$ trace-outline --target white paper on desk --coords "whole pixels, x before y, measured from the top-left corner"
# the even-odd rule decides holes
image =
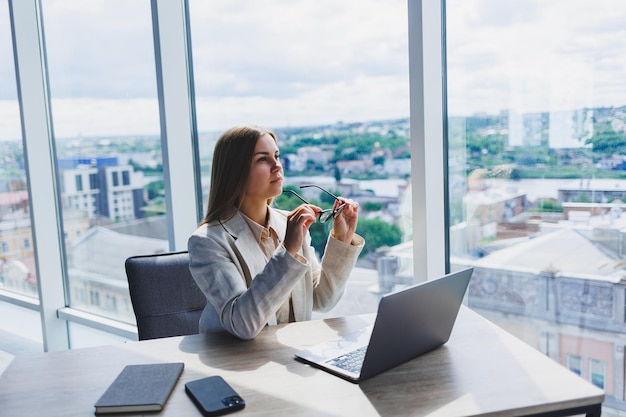
[[[296,356],[309,361],[318,362],[323,362],[365,346],[369,343],[370,338],[373,328],[373,324],[364,328],[347,334],[339,338],[330,340],[313,346],[307,349],[296,352]]]

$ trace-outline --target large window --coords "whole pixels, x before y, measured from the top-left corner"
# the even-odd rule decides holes
[[[0,255],[0,289],[5,290],[29,297],[37,298],[37,272],[35,267],[33,247],[29,244],[32,240],[29,204],[29,195],[25,167],[25,163],[15,79],[15,73],[8,10],[6,3],[1,3],[0,8],[0,78],[11,81],[0,84],[0,159],[2,163],[0,167],[0,240],[2,244]]]
[[[70,307],[129,323],[135,320],[127,289],[124,261],[128,256],[167,251],[169,247],[164,206],[161,147],[151,8],[150,1],[67,2],[50,0],[42,2],[57,161],[60,183]]]
[[[26,303],[36,305],[39,297],[37,285],[38,276],[34,254],[34,246],[31,229],[28,183],[26,175],[25,162],[17,94],[9,10],[6,2],[0,2],[0,9],[0,145],[0,252],[0,296],[5,295],[9,298],[23,299]],[[26,351],[41,349],[40,340],[41,327],[36,312],[28,310],[0,301],[0,317],[13,317],[13,320],[0,320],[0,350],[5,348],[4,343],[12,344],[16,343],[24,347]]]
[[[423,58],[424,77],[434,63],[425,38],[423,51],[407,41],[407,1],[278,1],[246,2],[190,0],[189,8],[195,90],[176,98],[178,73],[173,62],[186,70],[184,45],[173,42],[184,13],[164,13],[176,2],[69,2],[49,0],[42,2],[9,2],[17,9],[16,30],[0,37],[0,142],[3,160],[1,184],[20,185],[20,192],[39,186],[22,207],[11,207],[12,222],[22,210],[36,221],[59,205],[60,217],[36,224],[36,240],[28,232],[10,241],[2,228],[2,254],[12,251],[11,241],[20,243],[23,255],[33,250],[44,270],[38,272],[24,261],[9,275],[3,262],[1,298],[10,302],[0,316],[13,316],[26,303],[30,314],[15,331],[25,337],[44,332],[49,336],[68,330],[64,320],[76,310],[129,324],[134,323],[123,266],[127,256],[168,250],[172,232],[184,237],[193,231],[170,226],[169,220],[194,217],[165,207],[193,206],[192,198],[174,198],[162,171],[191,139],[184,134],[159,137],[164,119],[181,114],[185,104],[195,103],[203,203],[208,193],[211,155],[217,134],[234,125],[254,122],[276,130],[284,156],[289,187],[312,181],[361,202],[360,230],[369,243],[351,280],[352,288],[361,285],[369,297],[355,309],[339,310],[331,314],[351,314],[374,310],[380,294],[413,281],[413,240],[410,195],[426,195],[411,182],[409,127],[409,91],[418,92],[419,76],[409,85],[409,51],[420,51],[411,56],[411,78],[417,62]],[[469,305],[554,359],[605,389],[609,406],[625,408],[624,346],[626,341],[626,292],[624,288],[624,160],[626,137],[624,65],[624,1],[602,0],[592,3],[567,0],[544,1],[450,0],[445,3],[446,53],[449,252],[453,269],[472,264],[476,270],[469,292]],[[52,138],[21,137],[10,36],[20,37],[19,51],[47,59],[47,67],[35,75],[22,66],[18,80],[32,87],[21,111],[52,123]],[[21,140],[43,146],[30,149],[29,160],[40,153],[57,168],[58,197],[40,202],[53,169],[20,163]],[[76,315],[70,321],[72,346],[98,343],[96,330],[111,324]],[[25,276],[39,284],[29,295],[6,287],[6,276]],[[51,116],[38,108],[48,97],[45,82],[34,95],[35,84],[49,78]],[[409,7],[410,33],[421,33],[414,16]],[[55,233],[63,239],[60,257],[48,248],[56,246]],[[306,195],[323,206],[331,204],[318,194]],[[0,5],[0,23],[8,21],[7,10]],[[283,197],[275,202],[288,209],[292,202]],[[171,172],[193,164],[185,158]],[[22,128],[39,125],[31,116]],[[154,5],[164,6],[163,13],[151,14]],[[425,99],[426,106],[439,112],[439,107]],[[154,31],[160,36],[155,55]],[[38,6],[45,25],[38,25]],[[37,288],[45,302],[37,304]],[[67,348],[67,339],[55,344]],[[0,31],[13,26],[0,24]]]
[[[12,22],[6,9],[0,10],[8,35],[1,37],[1,141],[17,145],[2,157],[3,173],[28,172],[38,201],[29,201],[40,247],[31,257],[34,265],[17,266],[15,275],[28,275],[31,296],[36,296],[37,283],[43,303],[31,302],[27,308],[45,324],[34,332],[43,335],[44,350],[99,343],[96,329],[124,337],[131,335],[134,321],[124,274],[124,261],[127,256],[182,249],[196,224],[195,197],[206,205],[211,156],[217,134],[236,124],[256,123],[277,131],[291,188],[309,181],[361,202],[362,211],[359,231],[368,243],[351,282],[365,298],[331,313],[336,315],[375,310],[379,295],[411,281],[411,244],[407,2],[368,1],[242,2],[223,1],[157,2],[142,1],[72,2],[57,0],[22,2],[9,0]],[[36,163],[20,167],[20,118]],[[14,240],[24,246],[22,253],[36,250],[33,237],[23,234]],[[195,196],[190,166],[202,172],[200,196]],[[187,33],[193,41],[193,68],[187,68],[187,51]],[[10,39],[16,43],[17,84],[14,80]],[[325,230],[314,230],[314,242],[322,253]],[[200,165],[196,167],[192,150],[197,130]],[[323,206],[333,204],[316,193],[306,197]],[[290,209],[294,201],[276,199],[279,207]],[[14,250],[7,238],[1,244],[3,254]],[[14,85],[26,91],[18,106]],[[41,278],[35,272],[36,263],[47,265]],[[5,297],[14,307],[23,303],[14,296]],[[196,105],[191,112],[182,110],[191,103]]]
[[[360,202],[361,208],[358,231],[367,241],[352,282],[361,282],[371,297],[348,312],[375,311],[377,304],[377,294],[413,280],[409,264],[405,262],[400,267],[397,254],[405,252],[411,229],[408,191],[410,167],[409,150],[409,106],[407,8],[405,1],[342,1],[324,0],[288,2],[274,0],[257,2],[223,0],[215,1],[192,0],[189,7],[192,39],[204,209],[208,195],[211,157],[216,138],[226,129],[239,124],[262,124],[277,133],[286,175],[285,186],[296,189],[299,185],[313,183]],[[313,244],[321,255],[324,248],[328,225],[315,224],[311,229]],[[317,189],[297,190],[324,208],[333,204]],[[283,195],[274,202],[280,208],[291,209],[301,203],[296,198]]]
[[[626,70],[626,46],[622,41],[626,33],[626,3],[620,0],[580,1],[561,0],[555,1],[446,0],[446,12],[449,179],[450,256],[452,266],[474,265],[475,271],[469,292],[469,305],[551,357],[606,390],[608,406],[625,409],[624,334],[626,328],[624,306],[626,186],[626,85],[623,81]]]

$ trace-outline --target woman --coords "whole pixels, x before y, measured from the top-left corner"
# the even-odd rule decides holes
[[[309,226],[314,223],[322,210],[316,206],[304,203],[290,212],[271,208],[272,199],[282,193],[283,170],[276,138],[273,132],[257,126],[234,127],[220,135],[214,150],[210,192],[206,217],[189,240],[190,269],[195,281],[206,296],[208,301],[200,320],[200,332],[225,330],[242,339],[253,339],[265,325],[310,319],[313,311],[327,311],[334,307],[342,295],[351,271],[365,241],[355,233],[358,219],[358,203],[339,198],[333,208],[346,204],[334,220],[321,266],[310,243]]]

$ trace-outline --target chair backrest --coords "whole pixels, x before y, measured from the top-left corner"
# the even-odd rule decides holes
[[[151,339],[164,337],[194,334],[199,333],[199,321],[202,311],[206,304],[206,298],[194,281],[189,270],[189,256],[187,251],[135,256],[126,259],[125,266],[129,287],[131,300],[137,323],[139,340]]]

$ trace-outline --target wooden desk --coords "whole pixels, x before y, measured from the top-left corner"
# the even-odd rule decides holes
[[[246,401],[246,408],[232,415],[301,416],[452,416],[483,415],[514,416],[535,414],[564,415],[562,411],[599,416],[605,393],[466,308],[462,308],[450,341],[440,348],[357,385],[296,361],[293,355],[299,349],[372,323],[374,316],[369,315],[295,323],[268,328],[253,341],[241,341],[227,335],[196,335],[42,354],[15,358],[0,378],[0,414],[4,416],[93,416],[95,402],[126,364],[183,361],[185,369],[166,407],[158,416],[201,416],[184,392],[184,382],[216,374],[223,376]]]

